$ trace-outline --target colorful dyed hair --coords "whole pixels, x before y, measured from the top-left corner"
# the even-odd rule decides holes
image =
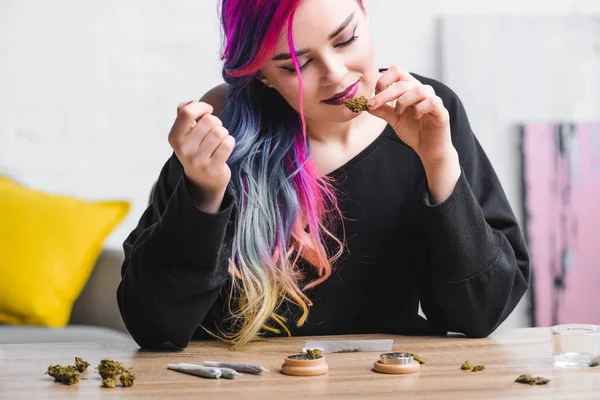
[[[335,218],[342,218],[330,180],[320,175],[311,158],[303,109],[303,83],[292,39],[292,29],[294,14],[301,0],[222,0],[221,15],[225,43],[222,58],[224,62],[223,76],[229,88],[222,117],[224,125],[236,139],[236,145],[228,163],[232,172],[230,186],[234,195],[236,215],[229,267],[232,284],[229,300],[230,320],[229,329],[221,331],[219,337],[235,345],[243,345],[266,331],[290,334],[287,321],[276,312],[279,307],[286,300],[299,306],[303,313],[295,324],[300,327],[308,318],[308,307],[312,305],[304,290],[321,283],[331,275],[332,265],[342,253],[344,241],[338,239],[331,230]],[[286,27],[289,47],[299,83],[300,112],[296,112],[276,91],[267,87],[257,79],[264,64],[272,57],[280,34]],[[305,283],[307,273],[299,268],[299,259],[304,259],[316,273],[316,278]],[[328,254],[325,240],[332,240],[337,247],[335,254]]]

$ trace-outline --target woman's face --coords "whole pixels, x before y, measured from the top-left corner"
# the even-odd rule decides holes
[[[368,26],[367,16],[356,0],[303,0],[296,11],[293,24],[293,39],[303,79],[304,111],[306,119],[337,122],[345,122],[358,115],[352,112],[343,105],[343,98],[362,96],[369,98],[372,94],[379,76]],[[283,31],[276,46],[274,56],[262,69],[262,82],[278,91],[295,110],[299,111],[299,83],[290,54],[286,27]]]

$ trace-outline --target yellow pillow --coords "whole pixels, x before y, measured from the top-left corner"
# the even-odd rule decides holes
[[[86,201],[66,196],[56,195],[29,189],[7,178],[0,175],[0,324],[60,327],[68,323],[73,303],[80,294],[92,271],[106,238],[128,213],[130,205],[127,201],[104,202],[100,201]],[[105,294],[113,297],[114,292]]]

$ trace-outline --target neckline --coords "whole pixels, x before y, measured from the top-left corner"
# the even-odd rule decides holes
[[[360,161],[376,148],[385,138],[389,132],[389,129],[392,129],[388,123],[380,134],[373,141],[357,154],[341,166],[337,168],[324,176],[330,178],[335,178],[348,170],[353,166]]]

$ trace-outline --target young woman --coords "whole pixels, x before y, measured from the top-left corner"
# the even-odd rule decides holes
[[[126,254],[117,299],[124,320],[134,339],[142,348],[168,342],[185,348],[192,338],[218,337],[238,346],[264,335],[308,335],[373,333],[443,335],[452,330],[473,337],[486,337],[510,314],[528,287],[530,271],[528,252],[516,220],[493,169],[473,133],[458,96],[438,81],[409,73],[395,65],[379,71],[370,38],[368,14],[361,0],[222,0],[224,84],[210,91],[199,101],[181,102],[168,140],[175,152],[162,169],[149,206],[124,244]],[[360,96],[370,99],[368,111],[353,113],[343,100]],[[389,38],[388,46],[401,46],[400,38]],[[418,316],[419,303],[427,319]]]

